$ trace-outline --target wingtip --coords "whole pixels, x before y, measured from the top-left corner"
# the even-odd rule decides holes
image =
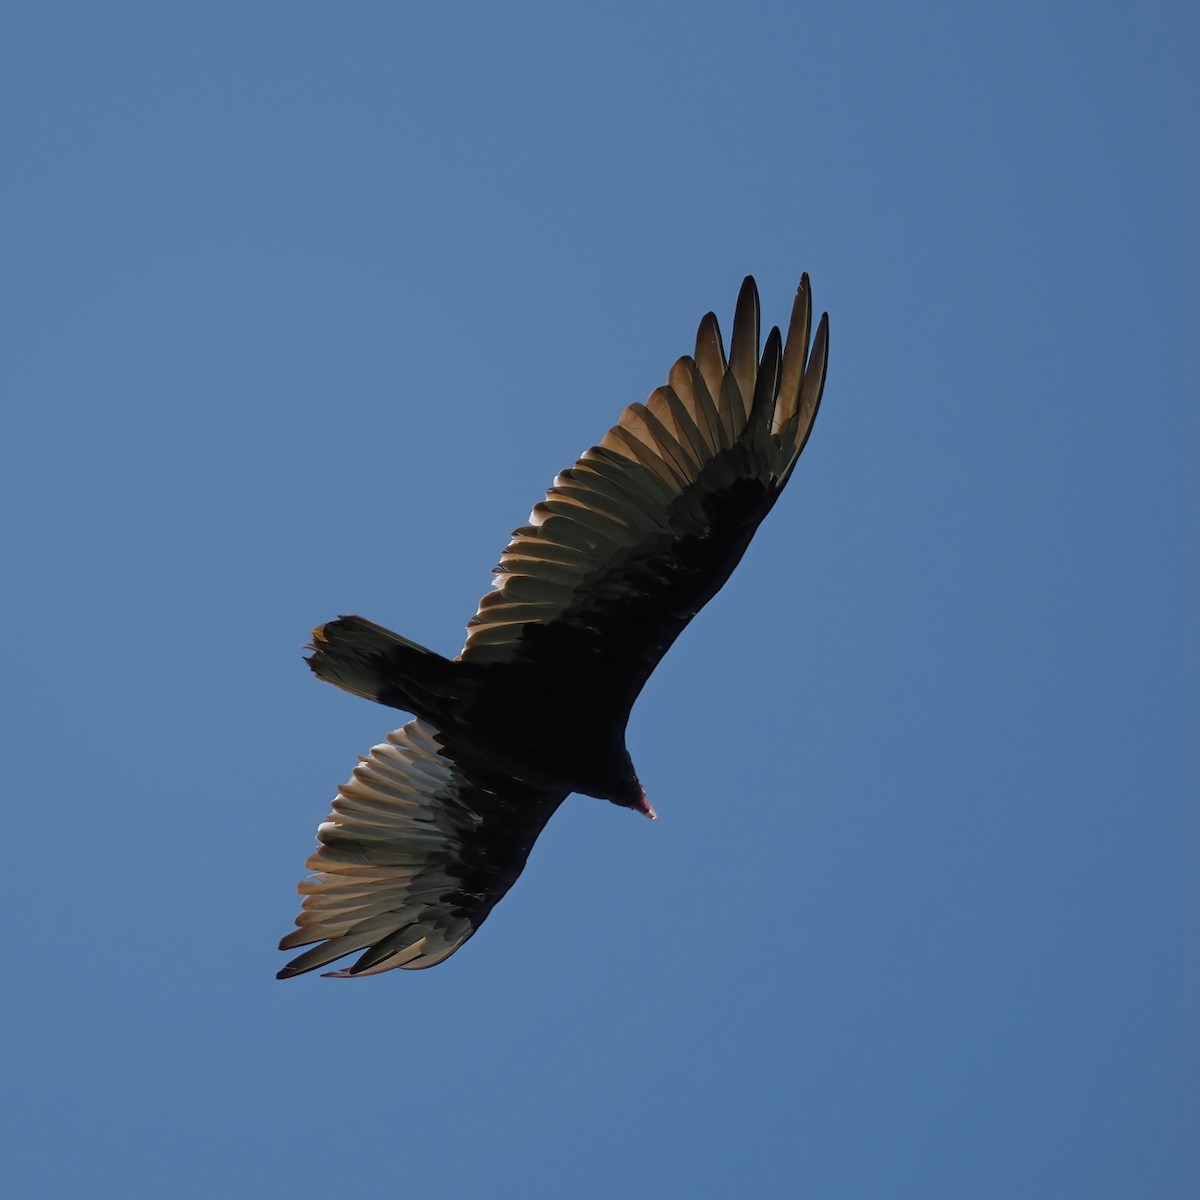
[[[753,275],[747,275],[742,283],[735,308],[732,340],[736,347],[747,351],[752,349],[756,361],[760,337],[761,307],[757,286]]]

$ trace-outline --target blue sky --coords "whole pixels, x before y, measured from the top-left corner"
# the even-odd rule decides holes
[[[3,456],[7,972],[2,1073],[14,1104],[0,1134],[0,1158],[20,1197],[326,1196],[333,1190],[434,1197],[1192,1197],[1199,1168],[1196,532],[1198,246],[1194,5],[782,5],[16,4],[0,20]],[[503,544],[554,475],[663,379],[709,307],[728,323],[742,275],[758,276],[766,323],[782,322],[802,269],[833,324],[826,402],[799,470],[733,579],[672,650],[635,709],[629,742],[659,824],[586,798],[569,801],[540,840],[524,877],[470,946],[439,969],[347,983],[273,980],[316,825],[352,763],[400,717],[314,682],[299,656],[311,625],[356,611],[452,654]]]

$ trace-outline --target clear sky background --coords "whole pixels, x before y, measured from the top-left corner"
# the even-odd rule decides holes
[[[0,1161],[12,1197],[410,1196],[415,1197],[1188,1197],[1200,1178],[1196,491],[1198,364],[1197,10],[1194,4],[631,4],[7,4],[0,20],[4,602],[4,1117]],[[783,321],[802,269],[832,317],[832,359],[824,406],[799,471],[736,574],[662,664],[634,712],[630,747],[660,821],[572,798],[541,837],[525,875],[470,946],[439,969],[352,982],[274,980],[316,826],[355,760],[402,718],[315,682],[300,658],[311,625],[359,612],[452,655],[505,540],[555,475],[661,380],[709,307],[727,324],[743,274],[758,276],[766,324]]]

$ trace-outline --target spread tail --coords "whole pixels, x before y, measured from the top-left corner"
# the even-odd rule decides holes
[[[435,717],[452,697],[454,664],[440,655],[385,628],[357,616],[342,616],[312,631],[311,656],[305,659],[313,672],[321,679],[356,695],[421,716]]]

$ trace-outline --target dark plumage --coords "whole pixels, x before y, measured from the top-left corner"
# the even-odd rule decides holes
[[[319,677],[357,695],[416,714],[357,766],[318,832],[319,847],[306,864],[316,875],[300,884],[304,908],[280,949],[310,946],[278,974],[288,978],[358,952],[359,958],[336,978],[437,965],[469,939],[519,875],[537,835],[569,792],[585,793],[653,816],[624,745],[629,710],[658,661],[690,620],[726,581],[789,477],[812,429],[825,379],[829,324],[823,315],[810,354],[811,298],[806,275],[798,288],[785,345],[773,327],[759,357],[759,301],[753,278],[747,278],[739,295],[728,363],[713,313],[701,320],[694,356],[677,360],[666,385],[623,412],[617,425],[555,483],[502,553],[494,588],[481,601],[460,656],[451,661],[358,616],[343,617],[314,630],[310,666]]]

